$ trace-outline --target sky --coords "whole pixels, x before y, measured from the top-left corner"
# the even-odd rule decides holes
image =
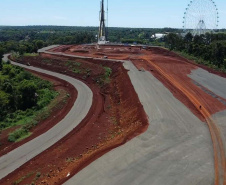
[[[27,25],[50,25],[73,26],[98,26],[99,22],[100,0],[0,0],[0,25],[24,26]],[[190,0],[109,0],[109,16],[108,27],[122,27],[145,28],[162,28],[167,27],[178,28],[182,28],[183,15]],[[219,10],[219,28],[226,28],[226,0],[214,0]]]

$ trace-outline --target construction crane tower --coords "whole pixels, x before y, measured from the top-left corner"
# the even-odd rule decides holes
[[[98,38],[98,44],[104,44],[108,43],[107,38],[107,31],[106,24],[105,15],[104,4],[104,0],[101,0],[100,5],[101,5],[100,10],[101,8],[100,13],[100,24]]]

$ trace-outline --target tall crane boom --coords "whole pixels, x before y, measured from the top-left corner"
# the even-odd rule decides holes
[[[105,44],[107,39],[107,33],[106,29],[105,16],[104,4],[104,0],[101,0],[100,9],[101,9],[100,12],[100,24],[98,38],[98,43],[103,44]]]

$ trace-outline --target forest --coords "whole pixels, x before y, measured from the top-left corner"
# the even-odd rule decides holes
[[[195,35],[194,37],[191,33],[187,33],[183,38],[181,35],[173,33],[169,33],[165,38],[165,46],[171,50],[173,50],[185,57],[193,60],[200,64],[203,64],[220,71],[226,72],[226,34],[224,33],[213,33],[215,34],[208,33],[200,35]]]
[[[213,34],[209,33],[199,36],[194,36],[190,34],[183,36],[183,29],[163,28],[117,28],[111,27],[107,28],[108,40],[112,42],[127,44],[133,44],[133,43],[167,47],[171,50],[176,51],[185,56],[197,61],[198,63],[202,63],[211,67],[225,71],[226,41],[226,29],[219,30]],[[45,46],[56,44],[64,44],[68,45],[73,44],[78,44],[93,43],[97,42],[98,27],[78,27],[56,26],[0,26],[0,56],[4,53],[15,51],[22,55],[25,53],[35,53],[39,49]],[[167,35],[166,38],[156,39],[151,36],[156,33],[163,33]]]
[[[93,43],[97,41],[98,27],[76,27],[54,26],[32,26],[8,27],[0,26],[0,53],[4,53],[14,51],[21,53],[19,54],[37,52],[38,49],[48,45],[57,44],[76,44]],[[169,28],[159,29],[137,28],[107,28],[108,36],[108,40],[112,42],[132,43],[137,42],[135,43],[149,44],[151,41],[151,36],[159,31],[160,33],[171,32],[176,33],[181,31],[178,29],[173,29]]]
[[[29,130],[39,122],[34,119],[35,115],[42,114],[43,118],[47,112],[44,108],[48,105],[53,98],[57,96],[57,92],[53,90],[52,84],[50,82],[46,81],[34,76],[30,73],[19,67],[11,65],[7,61],[7,63],[2,64],[0,71],[0,128],[0,132],[5,129],[13,127],[19,125],[24,126],[14,132],[10,135],[9,140],[13,142],[22,137],[29,134]]]

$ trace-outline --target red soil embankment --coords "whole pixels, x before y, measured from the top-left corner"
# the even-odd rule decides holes
[[[78,62],[78,60],[73,58],[55,56],[47,55],[53,61],[48,61],[48,63],[42,62],[42,57],[30,58],[25,59],[24,62],[29,62],[32,66],[36,66],[61,73],[65,73],[68,75],[79,79],[86,83],[91,89],[93,91],[94,97],[92,106],[86,118],[69,134],[57,143],[44,152],[33,159],[0,181],[0,184],[10,184],[24,177],[22,184],[32,183],[32,180],[36,184],[61,184],[93,161],[112,149],[121,145],[136,136],[144,132],[148,126],[148,121],[147,117],[126,71],[121,63],[113,62],[106,62],[94,60],[79,60],[81,64],[81,68],[88,66],[91,71],[90,75],[84,78],[84,74],[79,74],[73,73],[69,67],[65,66],[65,62],[69,60]],[[96,81],[103,72],[100,67],[102,65],[112,69],[112,74],[110,83],[102,86],[98,85]],[[40,178],[36,178],[36,172],[41,174]],[[66,176],[70,173],[69,177]],[[29,176],[28,174],[33,174]]]
[[[161,50],[158,54],[155,49],[155,53],[151,56],[146,56],[142,58],[145,59],[141,62],[133,61],[136,65],[152,72],[156,78],[158,78],[177,98],[183,102],[201,119],[206,122],[209,128],[213,144],[214,153],[215,169],[215,185],[225,184],[226,180],[226,171],[224,142],[223,141],[219,129],[214,121],[211,117],[211,115],[219,111],[226,109],[226,106],[217,99],[211,96],[206,93],[200,88],[195,85],[187,75],[191,72],[191,70],[197,68],[192,65],[182,60],[179,60],[175,54],[168,53],[171,55],[160,56]]]
[[[179,91],[157,71],[155,69],[152,63],[156,65],[169,75],[179,83],[183,85],[183,87],[187,89],[192,95],[198,98],[201,103],[211,114],[211,115],[226,109],[226,106],[216,98],[210,95],[203,91],[204,87],[200,88],[188,76],[191,72],[193,70],[197,68],[197,66],[189,63],[177,55],[161,48],[152,48],[150,54],[149,54],[142,58],[144,60],[135,59],[137,60],[132,60],[135,65],[139,68],[142,68],[149,71],[167,87],[174,95],[178,99],[182,102],[197,116],[202,120],[204,120],[203,116],[200,113],[182,92]],[[223,99],[222,97],[219,98]]]
[[[50,129],[63,119],[68,113],[73,105],[77,97],[77,90],[72,85],[65,81],[58,78],[31,70],[26,70],[41,78],[49,81],[53,84],[54,90],[58,91],[59,93],[58,97],[55,98],[56,106],[49,110],[50,114],[48,118],[38,123],[38,125],[33,128],[30,132],[32,132],[31,136],[19,142],[13,143],[8,141],[8,134],[19,127],[12,128],[2,131],[0,138],[1,143],[0,148],[0,156],[2,156],[31,140],[44,133]]]
[[[146,60],[150,60],[153,62],[169,74],[188,89],[196,96],[198,97],[203,104],[208,110],[211,114],[215,114],[215,113],[225,109],[225,105],[215,98],[203,91],[203,89],[207,89],[204,87],[198,87],[188,76],[192,71],[198,67],[205,69],[210,72],[226,78],[226,74],[215,71],[214,70],[202,65],[199,65],[178,55],[177,54],[162,48],[156,47],[152,47],[147,49],[143,49],[139,47],[113,46],[108,45],[104,46],[91,46],[77,45],[79,46],[62,46],[55,48],[49,51],[58,52],[62,52],[70,54],[93,57],[102,57],[97,55],[100,51],[104,55],[108,56],[108,58],[112,58],[126,60],[130,60],[136,65],[138,69],[142,68],[149,71],[165,85],[174,95],[178,99],[182,102],[197,116],[203,121],[203,117],[197,110],[184,95],[174,87],[160,75],[153,70],[153,66]],[[83,49],[90,52],[86,53],[74,53],[73,50],[81,50]],[[223,98],[216,95],[217,98],[223,99]],[[115,53],[115,57],[111,55]]]
[[[225,154],[224,145],[219,129],[216,124],[211,118],[211,115],[215,113],[226,109],[226,106],[217,99],[225,100],[207,89],[199,84],[198,87],[188,76],[191,72],[193,70],[199,67],[203,68],[211,73],[216,74],[223,77],[226,77],[226,74],[218,72],[203,65],[196,64],[192,61],[186,59],[174,53],[162,48],[152,47],[145,50],[134,47],[131,48],[119,46],[102,46],[99,48],[91,47],[89,52],[85,54],[79,53],[73,53],[73,51],[79,48],[88,49],[83,46],[73,46],[64,51],[65,53],[85,56],[100,57],[104,55],[110,58],[120,59],[125,60],[132,60],[137,67],[139,69],[143,68],[144,70],[149,71],[167,87],[171,91],[174,96],[182,102],[198,117],[202,120],[207,122],[209,128],[213,143],[215,162],[215,184],[217,185],[220,183],[226,184],[226,175]],[[128,49],[132,51],[128,53]],[[202,107],[200,110],[200,105]],[[208,95],[210,94],[214,96]]]

